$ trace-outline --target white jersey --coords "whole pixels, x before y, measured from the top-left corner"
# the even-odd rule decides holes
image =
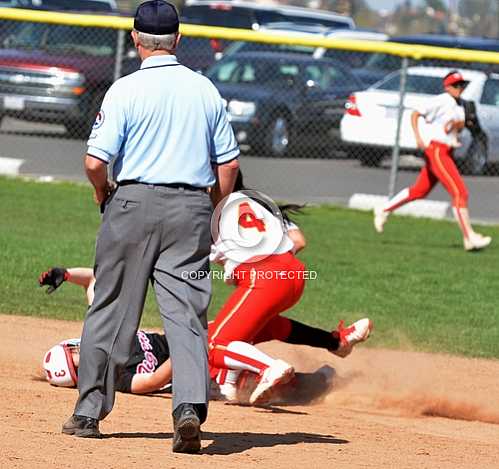
[[[240,265],[249,261],[254,262],[274,254],[282,254],[293,250],[293,243],[287,234],[288,230],[297,229],[296,225],[289,223],[283,224],[280,218],[272,213],[255,200],[240,192],[235,192],[228,197],[219,217],[218,226],[218,238],[211,248],[210,260],[224,265],[224,278],[228,280],[232,276],[234,269]]]
[[[454,147],[459,146],[458,131],[454,130],[449,133],[445,133],[445,127],[451,120],[456,121],[465,121],[464,107],[459,105],[454,98],[447,93],[443,93],[434,97],[430,98],[420,105],[415,108],[424,117],[424,121],[420,120],[419,127],[421,136],[426,146],[428,146],[432,140]]]

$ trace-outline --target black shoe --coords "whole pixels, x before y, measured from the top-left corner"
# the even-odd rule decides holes
[[[76,415],[72,415],[64,425],[63,424],[62,431],[63,434],[72,435],[79,437],[88,438],[101,438],[101,434],[99,430],[99,420],[89,417]]]
[[[192,404],[181,404],[174,412],[174,432],[172,451],[180,453],[196,453],[200,451],[201,445],[201,441],[200,420],[194,407]]]

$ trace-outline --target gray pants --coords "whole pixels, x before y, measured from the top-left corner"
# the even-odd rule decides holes
[[[114,403],[117,374],[129,357],[134,337],[139,326],[149,281],[153,284],[170,352],[173,369],[173,410],[183,403],[200,404],[201,409],[208,404],[209,378],[207,359],[207,322],[206,313],[211,296],[211,282],[207,274],[209,267],[211,200],[206,192],[145,185],[119,186],[106,207],[96,245],[95,276],[95,297],[85,319],[81,344],[78,386],[79,395],[74,414],[103,419],[111,411]]]

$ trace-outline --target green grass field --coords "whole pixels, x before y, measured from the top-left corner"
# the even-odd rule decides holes
[[[383,236],[377,235],[372,228],[371,214],[327,206],[307,208],[296,220],[307,236],[308,246],[301,256],[309,270],[317,271],[317,279],[308,282],[302,301],[288,315],[317,326],[332,329],[340,318],[351,321],[366,315],[374,319],[375,329],[370,345],[375,346],[455,353],[475,356],[499,358],[499,227],[483,227],[481,231],[494,237],[494,242],[488,250],[478,253],[464,253],[457,227],[451,222],[392,217]],[[86,310],[83,290],[73,285],[64,285],[52,295],[46,295],[37,283],[38,273],[52,266],[92,266],[95,240],[100,221],[89,186],[66,183],[47,184],[0,177],[0,283],[0,312],[76,320],[82,320]],[[220,281],[215,281],[210,317],[214,315],[231,290]],[[148,297],[142,326],[161,326],[153,299]]]

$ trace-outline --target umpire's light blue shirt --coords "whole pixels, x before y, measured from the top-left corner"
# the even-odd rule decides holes
[[[108,163],[114,160],[113,179],[117,181],[132,180],[153,184],[182,183],[200,187],[212,186],[216,181],[210,164],[223,164],[239,156],[239,148],[228,120],[222,100],[215,86],[205,77],[179,64],[174,55],[150,56],[142,62],[141,69],[116,81],[107,92],[88,141],[88,154]]]

